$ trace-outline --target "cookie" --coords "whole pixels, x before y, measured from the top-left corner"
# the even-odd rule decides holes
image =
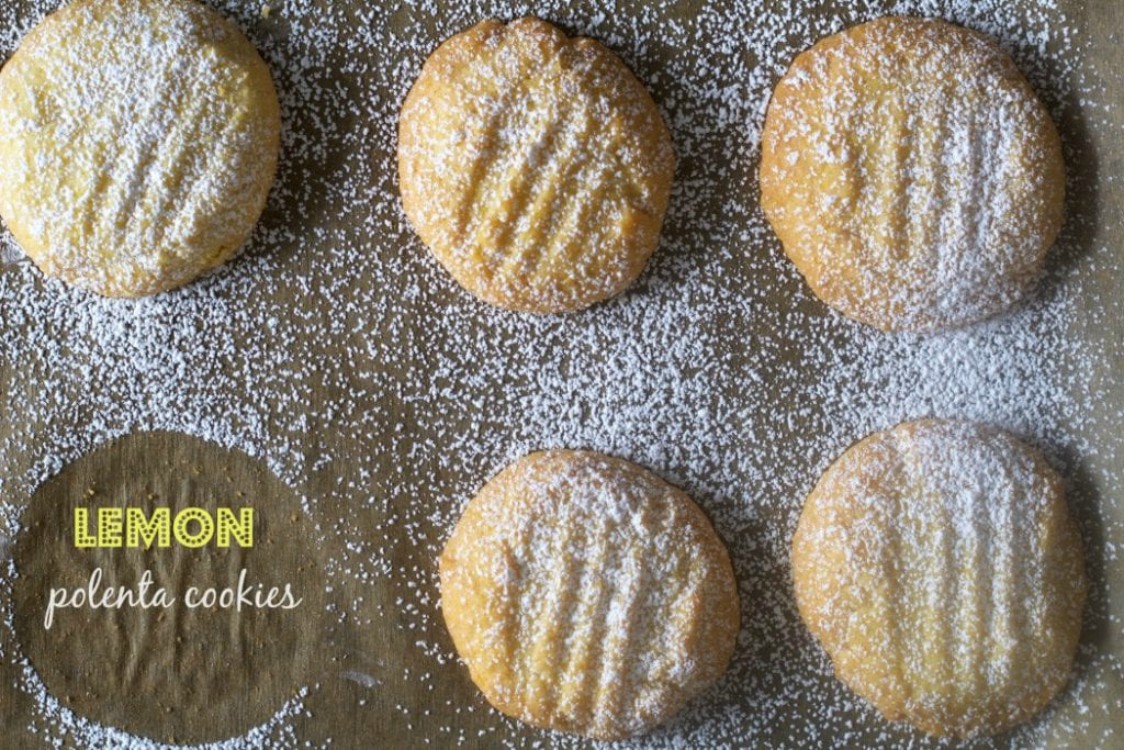
[[[1037,451],[996,428],[951,421],[919,420],[870,436],[848,450],[828,469],[806,501],[792,545],[795,591],[801,617],[831,657],[837,677],[876,707],[888,720],[903,720],[933,735],[961,737],[1001,732],[1027,720],[1043,708],[1068,681],[1080,631],[1087,584],[1079,534],[1068,513],[1060,479]]]
[[[194,0],[77,0],[44,19],[28,35],[0,73],[0,214],[19,244],[44,273],[86,290],[113,297],[137,297],[170,290],[225,262],[241,248],[262,213],[277,167],[281,128],[279,103],[267,66],[236,25]]]
[[[558,450],[530,454],[505,468],[469,503],[439,559],[443,614],[456,648],[485,697],[499,711],[533,725],[608,740],[637,735],[668,719],[725,672],[739,631],[739,598],[727,550],[702,511],[682,492],[635,464],[591,452]]]
[[[669,133],[647,90],[618,57],[594,39],[571,38],[544,20],[525,18],[508,24],[487,20],[445,41],[429,58],[403,105],[399,125],[398,168],[404,211],[420,237],[459,284],[483,301],[512,310],[546,314],[578,310],[621,293],[640,275],[657,246],[675,169],[675,156]]]
[[[890,16],[829,36],[798,56],[777,86],[769,106],[763,133],[760,173],[761,204],[786,253],[820,299],[851,318],[887,331],[928,331],[958,327],[993,316],[1024,299],[1042,272],[1045,256],[1063,225],[1065,177],[1060,140],[1050,116],[1012,60],[991,37],[938,20]]]

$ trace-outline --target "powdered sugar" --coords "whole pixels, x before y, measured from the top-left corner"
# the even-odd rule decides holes
[[[438,259],[464,287],[482,299],[507,309],[544,313],[575,311],[616,295],[631,284],[657,246],[676,162],[669,134],[646,90],[609,50],[587,38],[569,38],[555,27],[536,19],[520,19],[509,24],[488,20],[448,40],[430,57],[402,107],[398,146],[399,181],[405,212]]]
[[[1,173],[0,208],[13,231],[42,269],[81,287],[116,297],[151,294],[181,285],[233,255],[251,230],[264,204],[276,166],[279,124],[277,104],[264,66],[234,27],[202,6],[186,2],[121,4],[89,2],[73,4],[43,22],[21,43],[20,54],[5,65],[0,93]]]
[[[1086,537],[1092,582],[1088,629],[1112,626],[1106,569],[1122,542],[1120,417],[1120,258],[1105,228],[1120,217],[1095,214],[1095,181],[1081,117],[1098,140],[1118,140],[1116,83],[1100,84],[1081,21],[1048,4],[977,2],[858,3],[836,13],[808,5],[705,4],[688,20],[656,4],[616,4],[583,10],[552,2],[406,5],[401,7],[286,0],[262,20],[258,3],[225,2],[271,64],[286,115],[281,175],[263,221],[244,257],[182,291],[139,302],[108,302],[45,280],[27,262],[4,266],[0,274],[0,400],[6,424],[0,443],[0,483],[8,517],[42,478],[114,434],[157,427],[197,434],[261,457],[303,495],[323,534],[343,550],[329,563],[327,586],[350,595],[334,617],[388,640],[355,641],[346,672],[359,670],[378,681],[355,692],[312,689],[303,704],[316,717],[342,699],[356,727],[389,727],[416,746],[533,745],[545,739],[491,713],[455,659],[437,607],[436,557],[465,501],[498,469],[530,450],[552,447],[591,448],[633,459],[685,488],[710,515],[730,548],[743,599],[743,630],[729,675],[679,720],[636,744],[656,747],[838,744],[924,745],[922,738],[886,724],[833,679],[827,662],[795,615],[787,549],[803,497],[828,463],[856,438],[914,416],[964,417],[998,423],[1042,446],[1062,469]],[[756,146],[771,88],[797,52],[822,36],[889,10],[941,15],[999,36],[1060,122],[1071,165],[1069,223],[1052,257],[1052,270],[1032,301],[1006,318],[935,337],[888,336],[845,322],[814,301],[786,260],[757,208]],[[671,129],[680,163],[660,249],[633,291],[579,315],[541,320],[491,311],[461,292],[413,236],[397,204],[394,157],[398,107],[436,43],[488,16],[514,19],[529,12],[609,44],[651,89]],[[1119,721],[1119,655],[1089,639],[1073,685],[1048,715],[1014,736],[1020,747],[1075,740]],[[8,1],[0,38],[6,51],[53,3]],[[62,742],[45,701],[34,719],[45,745]],[[17,657],[17,644],[0,639],[6,665]],[[343,727],[333,746],[348,747]]]
[[[885,330],[923,331],[959,326],[986,318],[1022,299],[1040,274],[1046,252],[1063,224],[1064,166],[1055,127],[1006,53],[990,38],[941,21],[898,16],[869,22],[823,40],[798,57],[775,89],[764,132],[760,177],[763,208],[790,256],[820,297],[849,316]]]
[[[673,715],[723,673],[735,643],[739,622],[736,587],[726,552],[695,505],[681,493],[638,466],[593,452],[548,450],[523,457],[489,482],[468,507],[441,555],[441,591],[446,624],[488,700],[509,714],[531,722],[601,738],[637,736]]]
[[[1000,431],[962,421],[920,420],[899,425],[862,441],[832,464],[806,502],[793,543],[794,580],[801,613],[831,656],[839,675],[887,714],[935,732],[962,736],[999,731],[1029,719],[1069,680],[1086,594],[1083,557],[1075,527],[1067,513],[1059,479],[1038,454]]]

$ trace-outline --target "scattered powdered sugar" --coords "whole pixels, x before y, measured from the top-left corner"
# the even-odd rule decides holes
[[[16,263],[20,261],[24,256],[18,245],[9,234],[5,234],[0,240],[0,266]]]
[[[1120,716],[1124,666],[1097,633],[1118,628],[1105,581],[1124,541],[1124,512],[1115,493],[1124,460],[1118,433],[1124,402],[1115,371],[1121,362],[1119,256],[1104,230],[1119,217],[1098,212],[1097,193],[1110,179],[1090,168],[1093,144],[1119,139],[1118,98],[1085,47],[1086,28],[1053,5],[1000,2],[859,2],[834,12],[814,4],[704,3],[688,21],[659,4],[611,4],[580,10],[560,1],[395,5],[284,0],[263,17],[260,4],[226,1],[215,5],[238,20],[272,67],[285,116],[278,186],[244,256],[180,291],[141,301],[107,301],[44,279],[27,261],[0,266],[0,410],[6,423],[0,451],[0,539],[16,534],[19,506],[44,478],[113,435],[157,427],[189,433],[256,455],[303,495],[322,535],[342,550],[328,562],[326,586],[364,592],[335,617],[406,644],[394,652],[360,653],[339,679],[366,692],[332,746],[341,748],[367,724],[395,726],[418,747],[580,745],[581,740],[521,728],[488,709],[455,657],[439,611],[435,561],[466,500],[501,467],[528,451],[556,447],[593,449],[631,459],[686,489],[710,516],[730,549],[742,597],[743,628],[731,668],[717,687],[669,725],[634,743],[654,747],[862,745],[927,747],[925,738],[885,722],[832,678],[830,664],[800,622],[793,602],[788,548],[803,498],[832,459],[857,438],[915,416],[957,417],[996,423],[1044,449],[1065,477],[1084,536],[1091,582],[1085,640],[1074,682],[1045,716],[1007,738],[978,745],[1047,746],[1083,738],[1109,746]],[[1070,167],[1068,221],[1035,297],[1010,315],[959,331],[926,337],[882,334],[846,321],[814,300],[768,230],[757,204],[757,141],[772,86],[798,51],[825,35],[889,11],[939,15],[997,36],[1057,118]],[[428,53],[443,39],[487,17],[517,18],[530,12],[608,44],[648,84],[671,130],[680,161],[660,248],[632,291],[577,315],[540,318],[494,311],[462,292],[413,236],[398,203],[394,154],[398,109]],[[38,707],[32,729],[46,744],[121,745],[118,733],[78,722],[18,670],[5,669]],[[305,745],[291,714],[355,693],[312,689],[278,714],[271,738],[247,735],[229,747]],[[5,19],[0,38],[5,57],[55,2],[0,0]],[[0,637],[3,663],[19,665],[18,643]]]
[[[149,750],[162,747],[173,747],[135,736],[114,728],[103,726],[77,715],[51,695],[29,663],[24,665],[20,688],[32,696],[42,714],[28,728],[28,734],[42,736],[45,746],[111,747],[122,750]],[[269,721],[246,732],[243,737],[193,746],[199,750],[237,750],[248,747],[266,747],[280,750],[302,746],[291,725],[292,719],[304,712],[302,700],[308,694],[308,688],[302,688],[296,696],[285,703]]]

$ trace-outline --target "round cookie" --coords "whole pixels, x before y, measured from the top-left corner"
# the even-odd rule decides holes
[[[761,205],[787,253],[818,297],[847,316],[887,331],[928,331],[965,325],[1004,311],[1026,295],[1043,270],[1045,255],[1063,225],[1065,177],[1060,140],[1050,116],[1010,57],[988,36],[938,20],[888,16],[830,36],[799,55],[775,89],[764,126],[760,173]]]
[[[830,655],[837,676],[890,720],[903,720],[931,734],[963,737],[1001,732],[1029,719],[1046,705],[1068,680],[1080,632],[1087,584],[1079,535],[1068,513],[1060,479],[1036,450],[995,428],[954,421],[919,420],[872,435],[849,449],[827,470],[807,500],[792,545],[796,598],[802,618]]]
[[[479,299],[507,309],[537,313],[556,313],[581,309],[619,294],[639,276],[657,245],[675,168],[675,155],[668,130],[645,87],[616,55],[595,40],[569,37],[550,24],[532,17],[506,24],[490,19],[448,39],[431,55],[405,101],[400,117],[398,155],[400,188],[405,212],[418,234],[456,281]]]
[[[280,141],[280,107],[267,66],[237,26],[194,0],[76,0],[46,18],[32,30],[0,73],[0,214],[20,245],[44,273],[109,297],[138,297],[173,289],[226,261],[240,249],[263,211],[276,171]]]
[[[471,500],[439,559],[443,614],[457,649],[486,698],[499,711],[530,724],[606,740],[635,736],[668,719],[723,674],[731,657],[739,629],[739,598],[727,550],[702,511],[682,492],[635,464],[591,452],[558,450],[531,454],[506,467]]]

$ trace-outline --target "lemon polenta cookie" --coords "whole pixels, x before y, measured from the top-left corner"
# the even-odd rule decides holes
[[[231,258],[245,241],[262,212],[276,172],[280,139],[280,109],[268,67],[236,25],[194,0],[77,0],[44,19],[24,40],[0,73],[0,214],[23,249],[45,273],[82,288],[112,297],[142,297],[178,287]]]
[[[503,308],[538,313],[574,311],[619,294],[639,276],[657,245],[675,168],[675,157],[668,130],[647,90],[618,57],[594,39],[571,38],[544,20],[526,18],[508,24],[487,20],[447,40],[430,57],[404,103],[399,124],[398,166],[404,210],[420,237],[454,278],[476,297]]]
[[[1025,721],[1042,709],[1068,680],[1079,635],[1087,589],[1079,534],[1067,511],[1061,481],[1037,451],[998,429],[960,422],[921,419],[870,436],[848,450],[826,472],[807,500],[792,545],[796,598],[802,618],[830,655],[837,676],[890,720],[904,720],[930,734],[962,737],[998,733]]]
[[[632,463],[595,453],[559,450],[531,454],[504,469],[470,502],[439,559],[443,614],[457,649],[486,698],[501,712],[534,725],[606,740],[637,735],[666,720],[726,671],[739,629],[739,598],[728,553],[704,514],[686,494]]]
[[[1063,225],[1065,180],[1061,145],[1052,119],[1016,65],[993,38],[938,20],[889,16],[830,36],[798,56],[774,92],[764,127],[760,176],[762,207],[788,254],[817,296],[849,317],[884,330],[926,331],[960,326],[989,317],[1023,299],[1042,271],[1045,255]]]

